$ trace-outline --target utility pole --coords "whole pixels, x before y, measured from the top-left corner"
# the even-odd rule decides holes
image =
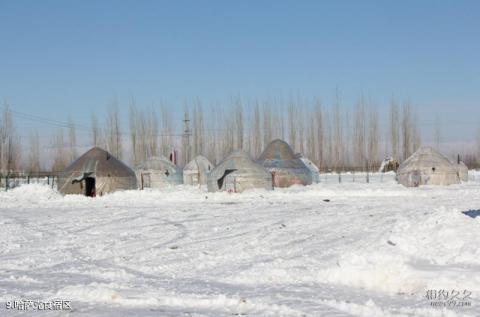
[[[190,122],[189,117],[188,110],[185,110],[183,122],[184,124],[184,129],[182,137],[182,150],[183,164],[186,165],[191,159],[190,155],[191,155],[190,139],[191,133],[189,125]]]

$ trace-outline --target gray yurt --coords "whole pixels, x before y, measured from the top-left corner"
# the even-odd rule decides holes
[[[165,157],[161,156],[157,157],[151,157],[146,160],[135,168],[135,172],[140,189],[147,188],[160,188],[165,186],[182,184],[183,182],[182,170]]]
[[[259,165],[252,161],[250,157],[245,153],[241,151],[236,151],[231,154],[209,173],[207,179],[208,192],[225,191],[238,193],[248,189],[261,188],[271,190],[272,188],[272,178],[271,174]]]
[[[64,194],[82,194],[88,196],[98,196],[119,190],[136,189],[137,185],[136,179],[134,171],[122,162],[106,151],[98,147],[91,149],[81,156],[70,165],[65,170],[59,177],[58,182],[58,190]]]
[[[436,150],[430,147],[423,147],[418,150],[410,157],[399,166],[397,173],[398,182],[408,187],[416,187],[422,185],[447,185],[456,184],[460,182],[457,170],[453,164],[444,156]]]
[[[271,142],[262,153],[256,162],[272,173],[273,181],[275,187],[288,187],[295,184],[306,185],[312,184],[312,176],[310,171],[300,158],[296,156],[290,146],[284,141],[278,139]]]
[[[320,175],[319,168],[311,161],[308,158],[301,156],[300,159],[305,165],[309,170],[311,174],[313,183],[319,183],[320,181]]]
[[[184,184],[189,185],[205,185],[207,182],[207,175],[213,168],[213,166],[208,159],[200,155],[196,157],[185,166],[183,170],[183,180]]]

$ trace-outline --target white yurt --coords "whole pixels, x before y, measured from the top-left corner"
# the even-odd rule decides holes
[[[197,156],[184,167],[183,172],[183,180],[184,184],[189,185],[205,185],[207,182],[207,176],[210,171],[214,168],[213,164],[206,158],[202,155]]]
[[[173,164],[170,160],[162,156],[157,157],[150,157],[135,168],[135,172],[140,189],[147,188],[159,188],[171,185],[177,185],[183,183],[182,169]]]
[[[108,152],[98,147],[94,147],[81,156],[69,165],[61,174],[58,179],[58,191],[64,194],[79,194],[94,197],[120,190],[137,189],[137,184],[134,171],[121,161]]]
[[[300,158],[295,155],[289,144],[282,140],[276,139],[268,144],[264,151],[260,155],[256,162],[267,170],[272,173],[275,187],[288,187],[294,185],[308,185],[312,184],[312,176],[310,171]]]
[[[266,169],[252,161],[252,159],[245,152],[239,151],[235,151],[226,158],[208,174],[207,180],[208,192],[224,191],[240,193],[248,189],[261,188],[271,190],[272,188],[272,176]]]
[[[431,147],[422,147],[399,166],[397,173],[397,179],[400,184],[409,187],[417,187],[421,185],[448,185],[461,183],[458,175],[457,168],[450,161],[450,160],[436,150]]]

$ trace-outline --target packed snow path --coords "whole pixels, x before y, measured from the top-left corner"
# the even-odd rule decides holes
[[[182,186],[162,190],[127,191],[93,199],[80,196],[61,196],[46,186],[26,185],[0,194],[0,295],[2,303],[0,315],[97,316],[480,316],[480,217],[472,218],[461,212],[480,209],[480,183],[471,183],[446,187],[430,187],[411,189],[389,182],[381,184],[320,184],[272,191],[252,191],[241,194],[209,193],[197,188]],[[71,300],[72,312],[26,312],[6,310],[4,302],[15,299],[55,299]],[[470,291],[471,307],[444,309],[431,307],[424,294],[431,289]]]

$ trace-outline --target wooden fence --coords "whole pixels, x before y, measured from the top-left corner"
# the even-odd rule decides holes
[[[0,188],[6,190],[16,187],[23,184],[29,184],[34,183],[41,184],[45,184],[55,188],[58,178],[59,173],[55,172],[31,172],[33,173],[25,172],[13,172],[6,174],[0,174]]]

